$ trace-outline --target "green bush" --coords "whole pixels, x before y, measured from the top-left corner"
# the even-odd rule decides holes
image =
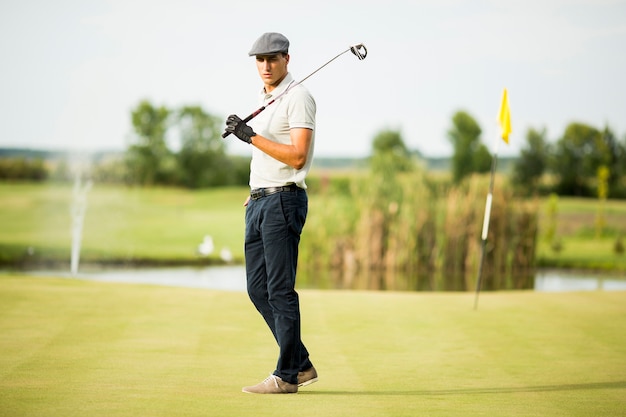
[[[43,181],[49,176],[43,159],[38,158],[34,159],[23,158],[0,158],[0,180],[18,180]]]

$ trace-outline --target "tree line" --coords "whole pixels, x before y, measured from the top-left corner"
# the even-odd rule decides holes
[[[94,181],[144,186],[156,185],[194,188],[247,184],[249,173],[249,157],[227,155],[225,142],[221,137],[224,120],[206,112],[199,106],[185,106],[175,109],[156,105],[147,100],[142,100],[131,110],[132,132],[130,143],[122,154],[115,157],[100,156],[91,161],[89,174]],[[511,183],[518,192],[526,195],[555,193],[561,195],[584,196],[597,196],[598,188],[605,187],[608,198],[626,198],[626,137],[620,141],[609,126],[601,129],[578,122],[569,124],[560,138],[549,140],[546,129],[529,128],[526,132],[525,142],[508,175]],[[453,148],[450,167],[452,183],[458,184],[472,174],[489,172],[493,161],[491,153],[482,141],[482,128],[468,112],[461,110],[453,114],[447,136]],[[47,166],[41,158],[8,157],[0,155],[0,179],[25,179],[39,181],[49,179],[72,180],[71,166],[60,158],[54,166]],[[400,132],[384,129],[374,137],[369,164],[394,163],[402,171],[410,159],[420,152],[411,152],[406,146]],[[388,148],[394,151],[387,153],[382,151]]]
[[[122,154],[99,154],[91,155],[87,164],[83,163],[81,168],[94,182],[147,186],[177,186],[195,189],[214,186],[247,185],[249,175],[249,158],[227,155],[224,141],[221,137],[224,120],[206,112],[199,106],[185,106],[175,109],[155,105],[147,100],[141,100],[131,112],[132,131],[129,144]],[[41,181],[46,180],[70,181],[74,179],[75,167],[70,166],[68,155],[56,154],[46,160],[36,151],[32,151],[33,157],[0,154],[0,179]]]
[[[528,128],[525,135],[525,143],[509,174],[510,182],[518,192],[525,195],[553,193],[566,196],[597,197],[600,190],[605,190],[604,194],[611,198],[626,198],[626,136],[620,141],[609,126],[600,129],[580,122],[572,122],[566,128],[562,136],[553,141],[549,141],[546,129]],[[454,114],[448,136],[453,146],[452,168],[452,176],[454,183],[458,183],[471,174],[489,172],[493,163],[492,156],[480,139],[481,129],[477,122],[466,111],[459,111]]]

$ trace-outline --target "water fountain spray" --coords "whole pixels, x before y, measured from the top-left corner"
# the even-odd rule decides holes
[[[71,215],[72,219],[71,226],[71,239],[72,243],[71,248],[71,274],[76,275],[78,271],[82,238],[83,223],[87,204],[87,194],[93,184],[91,180],[87,180],[83,185],[80,170],[76,173],[73,191],[73,200],[71,208]]]

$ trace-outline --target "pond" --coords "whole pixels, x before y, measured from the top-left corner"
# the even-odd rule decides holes
[[[82,271],[74,275],[68,272],[50,271],[35,271],[28,274],[43,276],[54,276],[110,282],[121,282],[212,289],[228,291],[246,291],[245,267],[239,265],[233,266],[215,266],[199,268],[195,267],[157,268],[94,270]],[[610,291],[619,291],[626,290],[626,274],[618,275],[606,273],[564,271],[565,270],[541,270],[535,275],[534,290],[540,292],[593,291],[599,290]]]
[[[535,277],[534,287],[535,291],[546,292],[581,291],[593,291],[598,290],[615,291],[626,290],[626,277],[624,274],[620,275],[605,273],[553,270],[542,270],[537,273]]]

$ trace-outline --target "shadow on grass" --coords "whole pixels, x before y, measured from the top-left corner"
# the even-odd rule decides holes
[[[492,394],[502,394],[532,392],[546,392],[565,391],[588,390],[615,389],[621,389],[626,388],[626,381],[615,381],[613,382],[606,382],[575,384],[550,385],[523,387],[504,387],[482,388],[466,388],[435,390],[392,390],[386,391],[382,390],[358,391],[315,391],[299,390],[297,394],[312,395],[363,395],[370,396],[374,395],[385,396],[434,396],[457,395]]]

